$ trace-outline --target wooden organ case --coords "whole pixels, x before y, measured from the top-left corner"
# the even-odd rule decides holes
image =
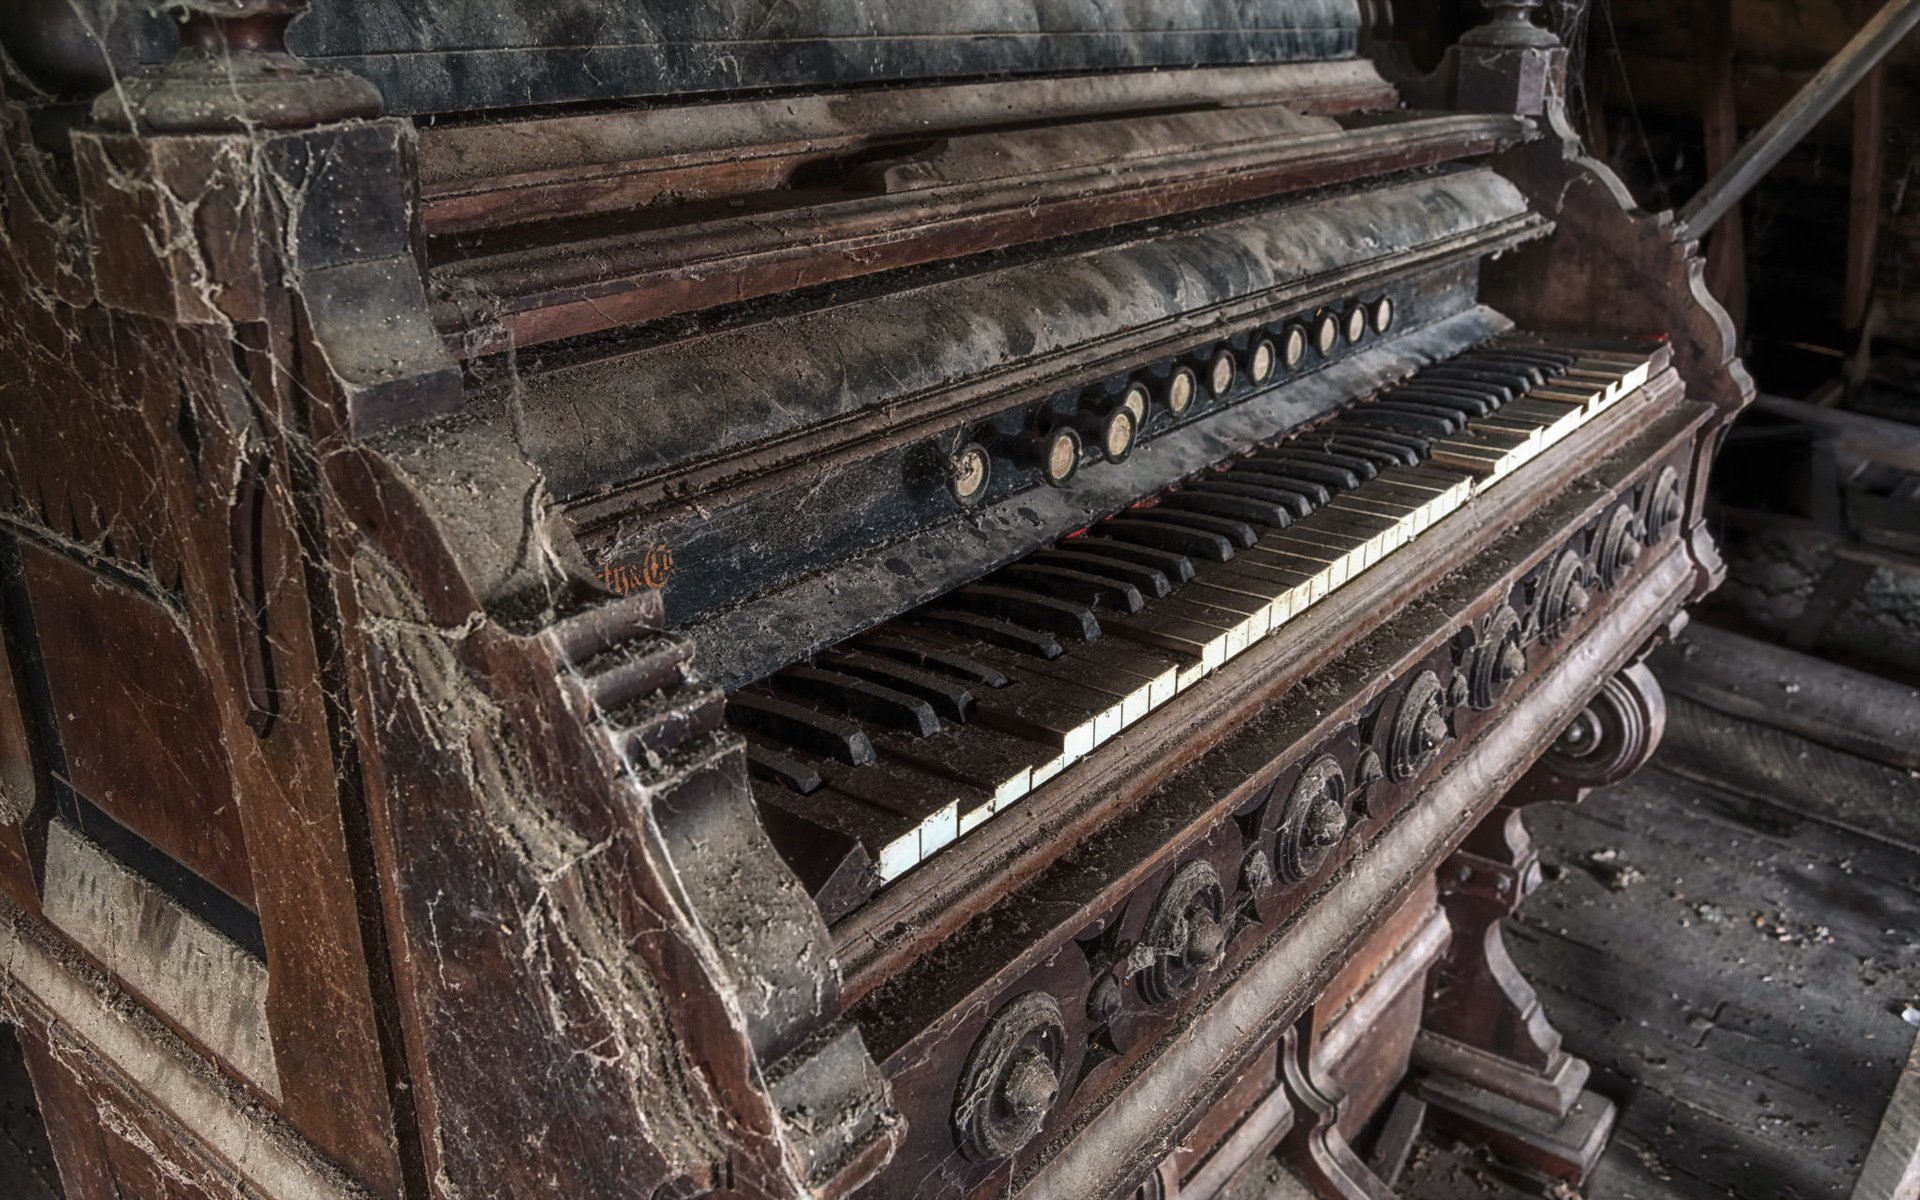
[[[1616,779],[1646,759],[1662,728],[1660,691],[1639,662],[1721,574],[1700,516],[1706,466],[1751,389],[1693,251],[1581,150],[1561,107],[1566,54],[1523,2],[1497,4],[1430,75],[1409,70],[1385,9],[1332,0],[950,5],[182,0],[167,19],[121,3],[20,4],[7,19],[0,206],[8,365],[0,391],[0,831],[5,1015],[18,1026],[69,1198],[1387,1196],[1416,1133],[1439,1128],[1566,1181],[1592,1167],[1612,1120],[1503,949],[1499,924],[1540,880],[1521,809]]]

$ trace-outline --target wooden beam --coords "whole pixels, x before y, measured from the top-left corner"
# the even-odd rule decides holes
[[[1844,328],[1858,336],[1865,327],[1872,290],[1880,220],[1883,170],[1885,67],[1878,67],[1867,74],[1853,95],[1852,163],[1844,301]]]
[[[1842,446],[1846,451],[1885,465],[1920,473],[1920,427],[1869,415],[1763,393],[1756,397],[1754,407],[1761,411],[1801,421]]]
[[[1693,0],[1693,39],[1700,94],[1706,167],[1710,177],[1721,172],[1736,153],[1738,140],[1733,64],[1732,0]],[[1738,330],[1746,325],[1746,287],[1744,227],[1737,205],[1716,227],[1708,241],[1706,279],[1710,291],[1720,301]]]
[[[1889,0],[1885,6],[1771,121],[1744,144],[1732,160],[1680,210],[1677,223],[1685,238],[1701,239],[1843,98],[1920,22],[1920,0]]]

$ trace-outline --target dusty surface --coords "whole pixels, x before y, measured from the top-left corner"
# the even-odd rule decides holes
[[[1585,1194],[1592,1200],[1653,1196],[1846,1197],[1915,1032],[1904,1013],[1920,1004],[1920,859],[1884,843],[1716,791],[1655,769],[1572,808],[1539,809],[1529,821],[1547,861],[1549,878],[1509,931],[1509,946],[1573,1049],[1594,1062],[1596,1086],[1622,1104],[1618,1134]],[[1407,1194],[1422,1198],[1520,1194],[1472,1155],[1426,1150],[1414,1171]]]
[[[1727,530],[1724,548],[1729,570],[1727,581],[1707,602],[1706,607],[1719,618],[1763,636],[1781,637],[1789,630],[1832,560],[1829,551],[1820,543]],[[1877,569],[1853,602],[1837,615],[1818,648],[1821,655],[1907,681],[1920,680],[1920,577]]]

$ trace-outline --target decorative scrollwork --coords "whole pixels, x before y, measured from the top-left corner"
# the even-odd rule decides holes
[[[1651,757],[1664,729],[1665,713],[1664,694],[1650,671],[1642,664],[1636,664],[1608,679],[1598,694],[1568,726],[1545,755],[1541,765],[1567,783],[1584,789],[1620,781]]]
[[[1592,597],[1586,586],[1586,566],[1579,554],[1570,548],[1562,551],[1550,568],[1547,577],[1541,611],[1541,633],[1547,640],[1555,640],[1591,609]]]
[[[1193,992],[1202,976],[1220,964],[1225,952],[1227,907],[1225,891],[1215,869],[1203,859],[1184,864],[1167,883],[1150,912],[1137,953],[1141,956],[1136,982],[1139,993],[1149,1004],[1166,1005]]]
[[[997,1013],[970,1052],[954,1104],[953,1121],[959,1146],[968,1159],[983,1160],[1004,1157],[1021,1149],[1039,1133],[1056,1100],[1065,1075],[1067,1036],[1062,1014],[1053,996],[1034,990],[1018,996]]]
[[[1645,532],[1640,518],[1630,507],[1622,506],[1613,510],[1604,523],[1598,542],[1595,570],[1603,587],[1612,588],[1623,580],[1641,556]]]
[[[1527,664],[1522,642],[1523,628],[1519,616],[1510,605],[1502,604],[1489,618],[1476,648],[1469,674],[1469,704],[1475,709],[1484,711],[1491,708],[1513,682],[1525,672]]]
[[[1277,836],[1276,869],[1283,883],[1295,883],[1310,877],[1321,866],[1330,850],[1344,837],[1350,824],[1350,794],[1344,769],[1331,755],[1323,755],[1303,769],[1286,803]]]
[[[1648,508],[1645,536],[1649,544],[1657,542],[1664,537],[1669,530],[1678,527],[1684,515],[1684,504],[1678,472],[1670,465],[1662,468],[1656,478]]]
[[[1420,773],[1450,734],[1445,712],[1445,692],[1436,674],[1429,669],[1417,675],[1404,693],[1391,728],[1388,752],[1386,757],[1388,774],[1396,781],[1404,782],[1412,779]]]

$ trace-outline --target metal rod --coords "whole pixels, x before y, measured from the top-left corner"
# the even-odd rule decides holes
[[[1760,130],[1754,134],[1710,181],[1681,209],[1677,223],[1688,241],[1703,237],[1763,177],[1920,22],[1920,0],[1891,0]]]

